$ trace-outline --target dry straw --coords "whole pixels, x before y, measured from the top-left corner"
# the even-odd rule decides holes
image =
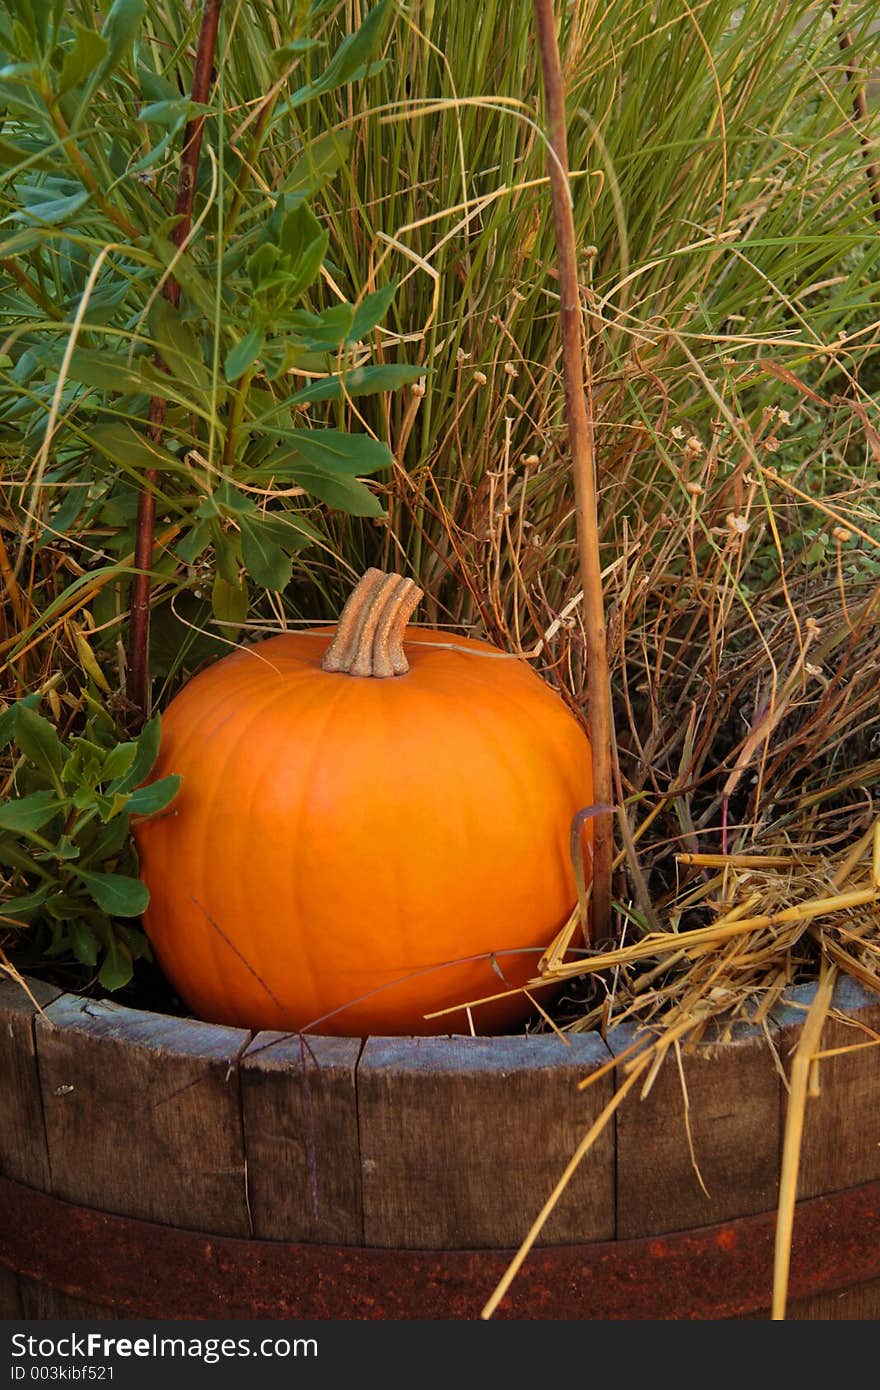
[[[729,1039],[735,1022],[765,1025],[771,1010],[799,975],[799,948],[805,936],[818,948],[819,985],[800,1032],[791,1065],[780,1175],[774,1263],[772,1318],[784,1319],[802,1134],[810,1095],[817,1093],[816,1069],[823,1058],[880,1044],[880,1037],[822,1052],[821,1038],[839,971],[847,971],[880,994],[880,821],[876,821],[854,846],[836,856],[800,855],[794,850],[743,855],[694,854],[678,856],[683,866],[721,870],[686,896],[692,909],[700,900],[712,907],[716,920],[706,928],[652,934],[628,948],[599,952],[592,958],[567,962],[562,958],[571,941],[574,917],[548,952],[530,990],[617,966],[617,988],[593,1013],[574,1022],[572,1032],[599,1025],[606,1033],[627,1019],[643,1026],[634,1045],[581,1084],[590,1086],[610,1069],[618,1068],[624,1076],[613,1097],[580,1142],[506,1272],[482,1311],[485,1319],[494,1314],[577,1167],[640,1079],[645,1096],[670,1052],[680,1061],[680,1049],[698,1043],[710,1029]],[[770,910],[753,914],[758,901]],[[690,1149],[699,1180],[698,1156]]]

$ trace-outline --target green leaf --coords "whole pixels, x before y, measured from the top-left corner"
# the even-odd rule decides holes
[[[288,258],[284,288],[287,303],[296,302],[313,283],[319,274],[329,243],[329,234],[323,230],[315,215],[305,203],[287,214],[282,229],[282,243]]]
[[[303,201],[279,218],[277,210],[270,220],[264,239],[247,261],[248,274],[253,287],[256,311],[267,324],[286,316],[318,276],[330,238],[307,203]]]
[[[126,529],[129,525],[133,526],[137,515],[138,505],[138,492],[128,479],[121,478],[105,497],[96,515],[98,520],[113,528]]]
[[[307,546],[316,542],[322,543],[322,538],[316,530],[301,519],[298,513],[287,511],[262,514],[260,521],[266,536],[275,541],[287,554],[297,553]]]
[[[123,987],[130,982],[133,975],[133,966],[131,956],[127,948],[113,937],[107,946],[98,977],[99,982],[103,987],[111,992]]]
[[[360,476],[367,475],[392,464],[393,457],[387,445],[364,434],[355,434],[329,429],[265,431],[283,440],[288,447],[285,456],[285,465],[292,475],[298,477],[301,466],[336,474]]]
[[[154,766],[159,750],[161,735],[161,721],[158,714],[145,724],[136,742],[137,750],[134,760],[128,770],[113,789],[116,792],[128,792],[145,780]]]
[[[91,897],[101,909],[111,915],[126,917],[140,916],[149,904],[149,894],[147,887],[141,880],[122,874],[93,872],[78,868],[75,873],[85,884]]]
[[[292,110],[314,97],[328,92],[361,76],[381,37],[381,31],[388,7],[388,0],[379,0],[378,4],[369,12],[359,30],[347,36],[335,53],[321,76],[294,92],[290,97],[289,104]]]
[[[191,565],[200,557],[210,543],[211,535],[211,523],[210,518],[206,517],[198,520],[177,544],[176,553],[186,564]]]
[[[354,343],[364,338],[384,318],[397,290],[397,282],[393,281],[387,286],[364,297],[355,309],[354,318],[347,342]]]
[[[88,848],[89,859],[96,862],[109,860],[121,852],[129,840],[130,828],[129,816],[125,813],[117,816],[104,826],[100,828],[100,832]]]
[[[212,528],[214,540],[214,556],[217,569],[230,586],[237,587],[240,583],[240,568],[242,563],[241,550],[241,539],[237,532],[226,532],[216,523]]]
[[[0,70],[0,103],[7,105],[14,110],[27,113],[32,120],[35,116],[39,121],[45,118],[45,107],[39,95],[39,85],[40,71],[36,64],[23,64],[8,65]]]
[[[230,585],[219,572],[214,579],[212,589],[212,610],[215,618],[226,626],[225,636],[232,638],[246,620],[248,608],[248,593],[246,584],[240,585]],[[231,626],[235,632],[228,631]]]
[[[68,365],[68,376],[70,380],[116,394],[141,394],[144,389],[144,383],[137,366],[129,364],[124,356],[106,348],[100,350],[79,348],[74,351]]]
[[[97,953],[98,943],[91,926],[80,918],[76,918],[71,921],[68,931],[68,937],[71,949],[76,959],[87,966],[94,967],[97,962]]]
[[[213,285],[205,279],[188,253],[181,254],[179,250],[169,238],[154,231],[150,236],[151,244],[162,265],[174,264],[174,276],[184,292],[209,322],[213,322],[216,307]]]
[[[285,548],[299,550],[310,544],[326,545],[326,536],[308,522],[299,511],[287,510],[283,514],[283,525],[288,534],[287,538],[282,542]],[[289,535],[291,531],[299,537],[293,545]]]
[[[178,96],[171,99],[163,99],[147,104],[138,113],[138,119],[143,122],[174,126],[201,114],[210,114],[214,108],[183,97]]]
[[[145,958],[150,960],[151,954],[148,940],[142,929],[134,926],[129,922],[120,922],[115,925],[115,932],[118,939],[126,946],[134,960]]]
[[[53,790],[37,791],[26,796],[8,801],[0,807],[0,829],[14,831],[25,834],[30,831],[37,831],[55,816],[64,807]]]
[[[116,421],[93,426],[84,436],[114,464],[120,465],[139,476],[149,469],[183,471],[182,463],[169,451],[136,431],[126,421]]]
[[[136,63],[136,71],[143,97],[149,102],[176,99],[180,96],[177,87],[166,78],[140,63]]]
[[[42,852],[35,857],[42,861],[52,860],[71,861],[80,857],[80,848],[65,835],[61,835],[57,843],[50,850]]]
[[[273,51],[271,57],[273,65],[278,72],[287,67],[291,60],[297,58],[302,54],[322,45],[320,41],[313,38],[301,37],[289,41]],[[313,14],[317,15],[313,6]]]
[[[293,163],[280,191],[291,193],[300,193],[306,197],[313,196],[349,158],[352,140],[352,131],[338,132],[329,131],[308,142],[303,154]]]
[[[178,128],[172,127],[142,158],[126,168],[126,176],[131,179],[146,170],[150,169],[164,157],[169,147],[176,138]],[[175,276],[182,285],[183,281],[178,273],[178,268],[175,256]]]
[[[41,770],[48,773],[57,783],[67,755],[55,729],[50,722],[22,703],[17,708],[15,723],[15,739],[22,753]]]
[[[281,218],[278,239],[278,246],[284,260],[297,261],[311,246],[326,240],[326,235],[321,224],[311,207],[304,201],[286,210]]]
[[[50,944],[44,948],[44,954],[47,959],[57,958],[65,953],[68,949],[67,935],[64,929],[69,918],[75,901],[66,894],[58,893],[47,899],[43,912],[40,917],[47,916],[55,919],[52,923],[52,939]]]
[[[384,515],[384,510],[378,498],[362,483],[353,478],[333,475],[311,467],[303,467],[297,470],[296,476],[303,487],[329,505],[352,515],[372,517]]]
[[[105,77],[117,67],[133,42],[142,18],[145,7],[143,0],[114,0],[101,32],[108,45],[107,55],[99,71],[100,77]]]
[[[35,153],[33,148],[27,148],[3,137],[0,137],[0,165],[16,169],[26,163],[29,169],[36,169],[51,172],[57,168],[57,164],[47,155],[43,156]],[[50,147],[46,146],[47,152]]]
[[[347,396],[356,397],[394,390],[425,375],[425,367],[405,364],[377,365],[356,368],[344,374],[325,378],[291,396],[288,403],[292,405],[318,401],[343,399]]]
[[[98,785],[101,780],[101,749],[95,756],[81,747],[75,747],[62,770],[61,781],[69,799],[77,809],[83,809],[94,805],[99,794]],[[81,741],[73,739],[74,746]]]
[[[108,52],[108,41],[92,28],[74,23],[76,38],[74,45],[66,51],[57,90],[59,96],[91,77],[96,68],[102,63]]]
[[[43,7],[28,0],[10,0],[8,8],[12,19],[14,36],[17,41],[13,51],[17,53],[38,53],[41,47],[40,21],[42,17],[40,11]],[[14,17],[17,10],[18,18]]]
[[[241,516],[239,522],[241,533],[243,562],[248,573],[258,585],[267,589],[279,591],[285,589],[292,575],[292,563],[272,534],[271,529],[264,524],[260,518]]]
[[[12,900],[8,900],[0,904],[0,920],[7,926],[10,921],[19,922],[24,925],[28,924],[32,917],[55,891],[55,883],[43,885],[35,891]]]
[[[212,500],[216,511],[220,514],[232,517],[236,517],[242,514],[254,514],[258,511],[255,502],[238,488],[230,479],[223,479],[214,491]]]
[[[44,197],[42,189],[30,188],[26,199],[23,190],[19,190],[22,194],[23,209],[12,214],[12,220],[31,222],[44,226],[55,226],[70,220],[90,200],[91,194],[86,188],[70,195],[52,196],[50,190],[44,190],[49,195]]]
[[[247,258],[247,270],[251,284],[255,289],[264,284],[268,284],[277,274],[281,256],[279,248],[269,242],[265,241]]]
[[[85,909],[82,901],[64,892],[57,892],[47,899],[44,908],[45,913],[54,919],[56,923],[68,923],[73,919],[79,917]],[[45,954],[50,957],[61,955],[67,945],[59,933],[55,938]]]
[[[102,821],[107,823],[125,810],[128,803],[128,796],[118,792],[113,795],[103,795],[99,793],[94,796],[94,804]]]
[[[19,709],[23,707],[32,710],[36,708],[39,703],[40,697],[39,693],[35,692],[25,696],[22,700],[11,705],[0,714],[0,752],[6,747],[15,735],[15,726]]]
[[[108,752],[105,758],[101,772],[102,781],[109,781],[123,776],[131,767],[137,753],[137,742],[126,742],[118,744]]]
[[[825,536],[821,536],[815,540],[805,553],[805,564],[812,567],[821,565],[825,560],[827,556],[827,542]]]
[[[236,344],[227,356],[224,369],[227,382],[237,381],[243,374],[259,357],[265,343],[265,331],[260,325],[251,329],[247,335]]]
[[[209,402],[198,388],[181,381],[160,368],[154,360],[141,358],[139,363],[140,381],[140,390],[144,395],[157,396],[182,406],[187,413],[198,415],[208,421],[211,417]]]
[[[317,314],[299,308],[283,315],[285,326],[293,332],[298,347],[307,352],[334,352],[349,339],[353,320],[353,305],[341,302]]]
[[[128,811],[130,815],[150,816],[164,809],[173,801],[180,787],[181,777],[176,774],[171,774],[139,788],[132,793],[128,800]]]
[[[182,319],[178,310],[164,297],[159,297],[154,302],[150,315],[150,327],[152,335],[159,345],[161,355],[168,369],[177,380],[190,387],[205,389],[210,388],[210,374],[205,366],[201,344],[192,327]]]
[[[23,849],[20,840],[14,839],[14,833],[0,834],[0,864],[40,877],[41,869],[38,861]]]

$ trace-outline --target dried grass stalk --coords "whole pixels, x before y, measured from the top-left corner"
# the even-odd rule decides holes
[[[598,528],[592,382],[589,355],[584,343],[585,328],[569,182],[565,96],[552,0],[534,0],[551,149],[549,168],[556,236],[566,409],[574,481],[578,554],[583,595],[583,618],[586,641],[593,762],[594,798],[601,809],[594,819],[591,937],[601,943],[612,936],[611,887],[613,852],[613,828],[612,745],[614,736],[604,613],[604,602]]]

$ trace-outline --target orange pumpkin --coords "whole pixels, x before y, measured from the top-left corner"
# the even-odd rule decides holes
[[[337,627],[275,637],[227,656],[189,682],[165,712],[156,775],[182,774],[181,790],[169,812],[135,827],[142,875],[151,892],[144,925],[164,972],[189,1007],[203,1019],[257,1029],[303,1030],[342,1035],[467,1032],[465,1011],[427,1021],[423,1015],[521,985],[535,973],[540,954],[566,920],[577,898],[569,845],[573,816],[592,801],[590,744],[561,699],[524,663],[483,642],[405,625],[421,594],[412,581],[373,570],[364,575]],[[529,1016],[529,1000],[515,994],[472,1011],[479,1032],[501,1031]]]

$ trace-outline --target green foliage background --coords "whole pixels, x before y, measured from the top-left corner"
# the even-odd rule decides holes
[[[0,634],[6,746],[0,835],[11,942],[25,919],[44,945],[119,984],[143,947],[131,913],[94,876],[136,880],[127,819],[147,752],[125,735],[124,656],[138,491],[154,486],[158,512],[151,655],[156,710],[201,663],[268,629],[333,616],[366,563],[412,572],[426,590],[424,619],[486,636],[533,659],[579,714],[588,716],[558,336],[554,253],[531,4],[297,0],[224,6],[210,102],[198,109],[189,98],[200,8],[182,2],[7,0],[0,7]],[[566,7],[563,38],[572,181],[594,384],[602,529],[621,758],[621,798],[637,819],[646,796],[658,797],[660,847],[715,825],[724,782],[763,706],[807,660],[806,618],[825,625],[810,662],[847,673],[792,704],[764,749],[774,795],[761,778],[740,807],[746,836],[799,813],[799,797],[877,780],[871,683],[878,546],[876,402],[880,240],[869,164],[877,117],[855,112],[880,58],[874,3],[581,3]],[[191,237],[182,255],[172,241],[179,158],[187,120],[206,117]],[[172,273],[183,291],[179,313],[162,293]],[[161,443],[149,431],[154,401],[164,410]]]

